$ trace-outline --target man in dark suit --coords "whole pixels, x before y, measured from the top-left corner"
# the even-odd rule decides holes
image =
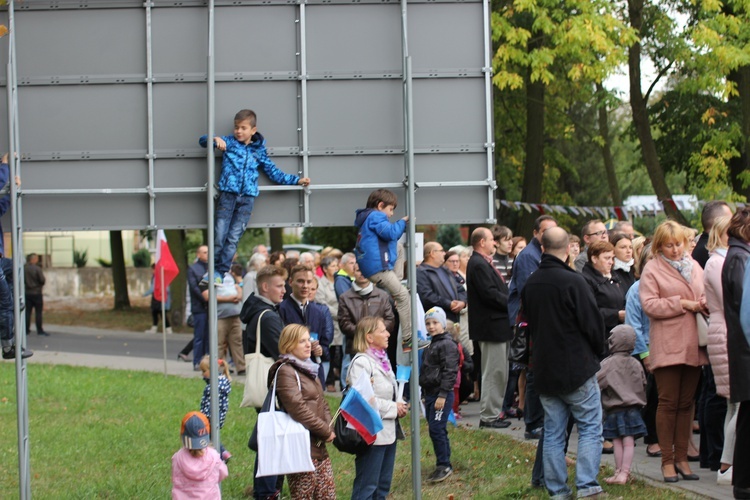
[[[424,247],[424,260],[417,268],[417,289],[421,303],[426,311],[436,306],[441,307],[446,313],[446,318],[458,324],[460,311],[466,307],[466,292],[464,286],[460,285],[448,270],[442,266],[445,258],[445,251],[439,242],[427,242]]]
[[[479,342],[482,354],[481,362],[482,382],[482,389],[480,401],[480,427],[503,428],[510,426],[510,421],[499,419],[506,387],[508,370],[507,345],[512,338],[512,333],[508,316],[508,288],[502,277],[493,264],[492,256],[495,252],[495,241],[491,230],[479,227],[472,233],[471,242],[474,251],[467,266],[468,300],[471,305],[469,316],[469,330],[471,339]]]

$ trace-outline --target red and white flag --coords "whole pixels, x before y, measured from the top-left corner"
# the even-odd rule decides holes
[[[156,253],[155,271],[154,288],[154,298],[159,301],[165,303],[167,298],[167,288],[179,273],[179,269],[171,253],[163,230],[157,230]],[[163,270],[163,278],[164,282],[162,284],[162,268]]]

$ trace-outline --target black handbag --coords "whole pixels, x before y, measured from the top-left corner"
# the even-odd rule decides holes
[[[357,455],[365,453],[370,447],[356,430],[348,427],[347,422],[343,415],[339,412],[334,424],[334,432],[336,436],[333,441],[334,446],[341,452]],[[342,401],[346,396],[348,389],[342,394]]]
[[[508,359],[510,362],[525,365],[529,365],[530,354],[528,332],[528,324],[524,321],[519,321],[514,327],[514,335],[508,347]]]

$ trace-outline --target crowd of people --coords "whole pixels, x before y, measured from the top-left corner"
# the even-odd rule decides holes
[[[690,463],[716,471],[719,484],[734,484],[734,498],[750,498],[747,418],[750,381],[745,366],[750,349],[739,319],[746,257],[750,254],[750,208],[732,214],[725,202],[711,202],[704,207],[702,236],[670,220],[660,224],[650,237],[639,236],[625,220],[608,230],[600,220],[587,221],[579,238],[559,227],[553,216],[539,216],[529,242],[500,225],[471,232],[469,245],[446,249],[437,241],[426,242],[417,269],[417,292],[424,311],[428,342],[414,338],[414,352],[424,349],[419,381],[437,464],[428,481],[440,482],[453,473],[446,422],[451,411],[461,420],[461,403],[479,400],[481,429],[508,428],[511,418],[523,419],[526,439],[539,439],[531,485],[546,489],[553,498],[569,498],[567,445],[573,426],[577,427],[576,495],[595,498],[604,492],[597,478],[602,453],[614,453],[616,471],[605,483],[622,485],[629,481],[636,439],[643,437],[648,456],[661,459],[664,481],[697,480]],[[367,452],[356,456],[353,498],[385,498],[390,490],[401,419],[413,408],[397,398],[395,371],[397,356],[412,349],[411,337],[399,333],[405,309],[402,303],[404,262],[397,242],[408,220],[390,222],[396,200],[378,192],[359,215],[360,227],[382,237],[348,253],[328,246],[319,252],[269,252],[263,244],[256,247],[245,269],[230,269],[221,286],[232,286],[231,301],[238,328],[227,326],[219,337],[220,358],[231,357],[233,370],[244,376],[244,354],[254,351],[256,331],[261,333],[261,353],[276,360],[268,380],[279,369],[278,405],[309,429],[314,471],[286,476],[294,498],[330,498],[335,482],[325,444],[335,437],[324,392],[339,392],[365,372],[374,390],[373,404],[385,426]],[[507,350],[518,324],[527,324],[530,341],[530,364],[509,363]],[[208,252],[201,246],[189,282],[199,313],[204,315],[207,293],[201,282]],[[285,477],[255,477],[254,498],[277,498]],[[194,364],[206,374],[198,331],[205,323],[194,306]],[[708,318],[707,336],[700,332],[699,317]],[[222,448],[220,459],[232,457]],[[700,431],[699,447],[692,439]]]

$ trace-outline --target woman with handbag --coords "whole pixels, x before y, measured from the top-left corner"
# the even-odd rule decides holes
[[[643,310],[650,319],[650,329],[649,364],[657,383],[659,400],[656,416],[657,433],[662,454],[662,472],[665,482],[677,482],[679,473],[684,480],[698,480],[698,476],[692,473],[688,461],[688,445],[692,421],[694,398],[702,366],[708,362],[705,348],[699,347],[696,313],[707,312],[704,292],[703,271],[687,252],[687,240],[685,230],[674,221],[665,221],[656,228],[652,244],[653,259],[645,265],[640,282],[640,296]]]
[[[408,411],[408,404],[401,402],[396,402],[397,386],[396,378],[387,355],[387,350],[390,333],[386,330],[384,322],[381,318],[366,316],[358,322],[352,346],[357,354],[353,358],[348,371],[347,382],[348,387],[357,382],[363,373],[373,386],[374,400],[369,403],[379,412],[383,422],[383,428],[376,436],[375,442],[363,453],[357,455],[355,461],[356,474],[352,494],[352,500],[369,499],[385,499],[389,494],[395,462],[397,437],[404,438],[397,419],[404,417]]]
[[[730,401],[728,352],[727,347],[727,328],[725,318],[721,275],[728,249],[728,229],[731,217],[723,216],[716,219],[709,233],[709,238],[706,247],[710,256],[704,268],[704,282],[707,305],[710,312],[710,322],[708,326],[708,338],[707,349],[717,395],[727,399],[727,406],[724,425],[724,438],[720,463],[720,468],[717,472],[717,484],[732,484],[732,467],[735,443],[735,434],[738,405]]]
[[[279,340],[279,359],[270,369],[268,374],[269,388],[278,370],[276,394],[280,407],[294,420],[309,430],[311,444],[310,449],[315,471],[287,475],[292,499],[336,499],[336,494],[331,462],[324,443],[333,441],[335,435],[330,428],[331,414],[323,393],[322,386],[317,379],[319,366],[311,360],[311,342],[308,328],[302,325],[290,324],[282,330]]]

